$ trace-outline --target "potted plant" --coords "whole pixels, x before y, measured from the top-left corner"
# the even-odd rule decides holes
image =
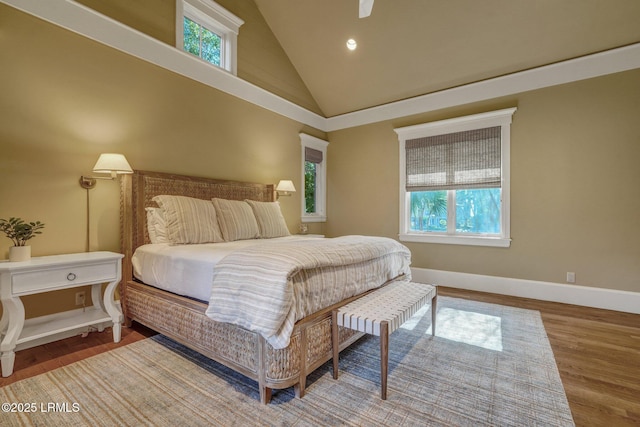
[[[26,242],[42,232],[39,230],[43,229],[45,224],[39,221],[26,223],[20,218],[11,217],[9,220],[4,219],[0,219],[0,231],[4,232],[7,237],[12,240],[14,246],[9,249],[9,261],[24,261],[30,259],[31,255],[31,247],[25,244]]]

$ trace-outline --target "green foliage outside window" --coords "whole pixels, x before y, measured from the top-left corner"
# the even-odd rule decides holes
[[[184,50],[209,62],[217,66],[221,66],[221,37],[208,29],[193,21],[185,17],[184,20]]]
[[[435,231],[446,232],[447,228],[447,191],[421,191],[421,192],[411,192],[411,230],[416,231]]]
[[[501,214],[501,188],[456,190],[456,233],[500,234],[501,226],[500,222]]]
[[[492,234],[499,234],[501,229],[501,188],[496,188],[483,189],[449,190],[453,193],[452,198],[455,202],[455,211],[452,218],[455,222],[455,233]],[[432,191],[411,192],[410,205],[411,213],[410,231],[440,232],[444,233],[448,231],[448,195],[446,190]]]
[[[305,193],[305,212],[309,214],[310,213],[316,213],[316,169],[317,165],[316,163],[305,161]]]

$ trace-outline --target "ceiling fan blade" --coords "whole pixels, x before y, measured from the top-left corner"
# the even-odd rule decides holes
[[[359,18],[363,18],[368,17],[371,13],[374,1],[375,0],[359,0]]]

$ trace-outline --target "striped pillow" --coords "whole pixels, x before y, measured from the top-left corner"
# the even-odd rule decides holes
[[[260,238],[258,225],[250,205],[243,201],[214,198],[212,199],[217,215],[222,235],[225,241],[231,241]]]
[[[246,200],[253,210],[259,227],[261,238],[272,238],[276,237],[289,236],[290,233],[280,208],[279,202],[261,202],[249,200]]]
[[[163,209],[165,220],[168,240],[172,244],[215,243],[224,241],[217,222],[215,209],[211,201],[182,196],[159,195],[152,199]]]

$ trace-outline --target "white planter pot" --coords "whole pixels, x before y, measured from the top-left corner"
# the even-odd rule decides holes
[[[31,246],[13,246],[9,248],[9,262],[15,262],[26,261],[31,258]]]

